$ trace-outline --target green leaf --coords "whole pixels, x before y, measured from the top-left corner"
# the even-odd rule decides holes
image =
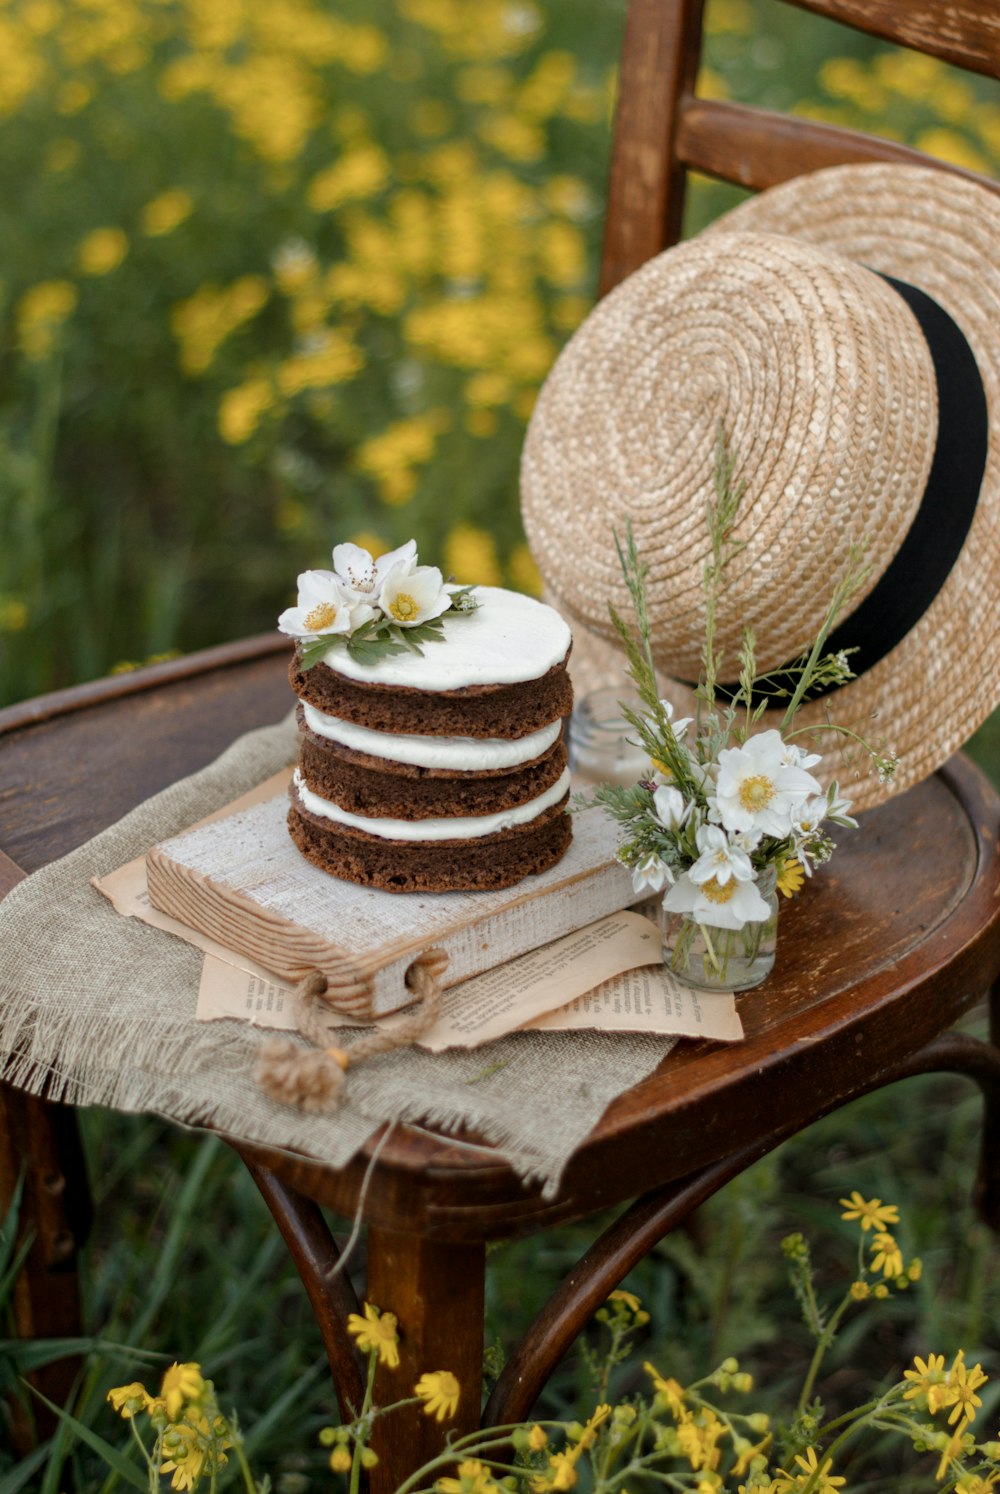
[[[144,1494],[148,1494],[148,1479],[116,1448],[89,1428],[70,1413],[56,1405],[34,1387],[29,1385],[32,1393],[48,1407],[63,1423],[68,1425],[78,1438],[100,1456],[121,1478]]]

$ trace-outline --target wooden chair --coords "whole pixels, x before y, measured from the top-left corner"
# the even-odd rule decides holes
[[[343,1322],[355,1304],[344,1274],[327,1277],[337,1254],[320,1206],[351,1216],[361,1197],[368,1228],[368,1295],[402,1319],[404,1375],[446,1365],[459,1375],[464,1393],[458,1424],[468,1431],[478,1420],[486,1241],[521,1235],[637,1199],[587,1252],[510,1358],[484,1412],[493,1423],[525,1417],[549,1373],[595,1308],[651,1246],[728,1180],[787,1137],[860,1094],[913,1074],[946,1069],[974,1079],[987,1101],[977,1203],[985,1220],[1000,1228],[1000,927],[1000,798],[961,755],[928,781],[865,816],[861,834],[844,840],[834,867],[785,912],[775,975],[740,1001],[747,1040],[734,1048],[687,1042],[656,1073],[615,1102],[570,1163],[556,1198],[543,1200],[486,1147],[455,1143],[414,1127],[395,1127],[339,1172],[230,1138],[270,1205],[312,1300],[342,1404],[360,1401],[361,1383]],[[284,639],[252,640],[24,703],[0,715],[0,895],[20,877],[81,843],[160,787],[208,762],[240,730],[276,719],[289,707]],[[817,166],[848,160],[924,160],[914,152],[838,129],[696,98],[702,0],[631,0],[626,31],[602,284],[609,286],[678,236],[686,171],[697,168],[757,189]],[[68,1112],[8,1089],[0,1091],[0,1197],[10,1194],[19,1165],[28,1166],[24,1213],[37,1234],[15,1299],[21,1332],[35,1336],[70,1333],[78,1310],[73,1263],[84,1220]],[[995,77],[1000,76],[1000,37],[990,0],[927,0],[917,11],[889,0],[793,0],[804,7]],[[389,1491],[441,1444],[442,1428],[416,1413],[383,1444],[372,1488]],[[947,1031],[953,1021],[990,993],[991,1043]],[[58,1401],[67,1373],[55,1365],[44,1387]]]

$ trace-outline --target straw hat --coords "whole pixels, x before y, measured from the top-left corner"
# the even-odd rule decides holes
[[[1000,700],[1000,198],[978,183],[933,168],[873,165],[834,168],[790,181],[740,205],[699,237],[657,256],[601,301],[567,345],[543,387],[525,442],[521,500],[529,542],[552,598],[585,639],[588,631],[610,637],[607,602],[631,615],[611,536],[630,519],[648,574],[655,661],[676,695],[698,678],[705,617],[701,573],[709,551],[704,509],[713,492],[714,436],[721,422],[746,488],[734,535],[746,545],[731,567],[717,622],[725,682],[737,679],[736,653],[745,624],[756,631],[758,671],[793,662],[811,646],[853,543],[867,540],[871,575],[830,639],[831,649],[858,647],[850,662],[859,677],[803,707],[797,725],[835,720],[900,755],[894,786],[843,759],[827,733],[816,742],[858,809],[927,776],[961,745]],[[775,725],[781,705],[760,723]]]

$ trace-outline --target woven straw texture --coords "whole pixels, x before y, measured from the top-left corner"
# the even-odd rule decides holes
[[[226,804],[294,760],[299,741],[292,719],[243,737],[207,769],[170,787],[72,854],[27,878],[0,903],[0,1064],[14,1085],[58,1099],[162,1116],[189,1126],[211,1126],[233,1136],[319,1157],[334,1167],[343,1166],[382,1123],[409,1119],[449,1133],[463,1127],[486,1138],[520,1175],[553,1192],[565,1163],[613,1098],[650,1073],[676,1040],[617,1034],[515,1034],[479,1050],[432,1055],[413,1048],[373,1058],[349,1073],[344,1100],[334,1117],[307,1116],[264,1097],[252,1077],[265,1032],[238,1021],[197,1023],[194,1015],[203,955],[184,941],[117,914],[90,883]],[[344,1032],[344,1048],[357,1037]]]
[[[733,564],[718,637],[727,654],[722,677],[736,678],[735,653],[744,624],[756,630],[761,669],[793,659],[811,644],[852,541],[870,539],[871,587],[889,565],[913,517],[933,458],[937,413],[932,365],[924,339],[906,304],[872,270],[883,271],[927,290],[957,320],[977,355],[991,413],[997,411],[1000,308],[1000,200],[981,187],[929,168],[843,167],[797,179],[743,204],[700,237],[653,260],[600,303],[564,350],[539,399],[524,451],[522,497],[529,539],[550,593],[580,624],[574,652],[599,662],[603,649],[587,645],[586,632],[608,636],[607,601],[630,615],[610,532],[631,519],[650,577],[654,646],[668,693],[683,703],[684,692],[669,683],[696,680],[704,628],[700,573],[709,549],[703,514],[712,490],[712,454],[718,421],[726,431],[747,488],[736,533],[747,547]],[[922,622],[879,666],[801,713],[800,724],[837,720],[901,755],[896,790],[921,779],[961,745],[1000,700],[997,631],[997,437],[994,419],[980,506],[963,557]],[[891,791],[826,736],[816,741],[858,809],[874,804]]]

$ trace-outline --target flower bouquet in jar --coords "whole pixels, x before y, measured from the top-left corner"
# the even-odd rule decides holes
[[[677,721],[671,703],[660,698],[652,652],[645,583],[646,573],[629,526],[624,546],[614,537],[634,613],[633,628],[610,606],[611,619],[622,641],[640,709],[622,703],[621,712],[650,766],[633,786],[599,785],[593,798],[622,828],[618,859],[631,870],[637,896],[662,894],[664,959],[683,982],[703,988],[737,990],[758,984],[773,968],[779,895],[794,897],[811,873],[834,853],[831,827],[857,827],[836,780],[824,790],[814,771],[822,756],[807,749],[800,738],[823,731],[849,737],[869,756],[883,783],[896,771],[896,757],[869,745],[851,729],[831,723],[795,730],[796,713],[812,692],[853,678],[847,651],[827,653],[824,646],[837,617],[868,577],[863,546],[851,547],[845,574],[836,587],[810,653],[773,675],[757,674],[753,631],[743,630],[737,686],[724,690],[718,685],[722,660],[715,641],[716,608],[728,565],[743,546],[733,533],[743,487],[733,483],[734,464],[720,433],[716,451],[715,495],[706,512],[712,550],[703,570],[706,626],[693,716]],[[759,730],[762,713],[783,699],[787,702],[779,726]]]

